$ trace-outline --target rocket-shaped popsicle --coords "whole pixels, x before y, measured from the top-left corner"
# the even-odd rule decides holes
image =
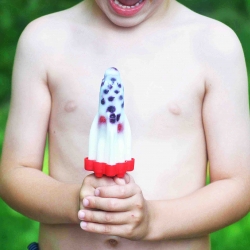
[[[89,156],[85,160],[85,169],[94,172],[97,177],[101,177],[104,175],[111,177],[117,176],[119,177],[123,177],[127,171],[132,171],[134,168],[134,160],[131,156],[131,132],[129,123],[124,111],[124,88],[121,80],[119,71],[113,67],[106,70],[105,74],[100,87],[99,106],[98,114],[95,117],[90,129],[89,146]]]

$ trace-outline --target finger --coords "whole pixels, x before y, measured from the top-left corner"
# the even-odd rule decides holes
[[[86,176],[84,180],[84,183],[95,188],[103,186],[117,185],[116,184],[112,177],[103,176],[102,178],[98,178],[93,174],[89,174],[91,175]]]
[[[135,182],[132,176],[126,173],[123,178],[115,177],[114,178],[115,183],[119,185],[124,185],[130,183],[130,182],[135,183]]]
[[[134,178],[133,179],[132,175],[126,173],[126,175],[124,177],[126,181],[126,183],[135,183]]]
[[[131,198],[124,199],[108,198],[102,198],[93,196],[89,196],[83,199],[83,206],[88,209],[90,208],[92,209],[96,209],[105,211],[116,212],[122,212],[129,211],[133,206],[133,199]]]
[[[83,221],[80,223],[80,227],[85,231],[106,235],[110,235],[124,237],[131,233],[131,231],[132,231],[128,225],[118,225],[102,224],[87,222]]]
[[[140,191],[138,187],[138,186],[133,183],[129,183],[129,184],[124,185],[120,185],[101,187],[97,188],[94,193],[95,193],[95,196],[97,196],[105,198],[116,198],[123,199],[131,197]]]
[[[125,185],[126,183],[126,182],[125,178],[114,177],[114,182],[118,185]]]
[[[118,185],[114,182],[113,178],[110,178],[105,176],[102,178],[96,178],[94,174],[90,174],[84,178],[82,186],[80,192],[80,200],[81,202],[84,198],[85,197],[90,195],[94,195],[94,192],[97,187],[107,186],[114,185]],[[80,204],[80,208],[82,208],[82,204]]]
[[[99,211],[81,210],[78,212],[78,216],[79,220],[82,220],[86,222],[89,222],[101,224],[107,224],[118,225],[127,224],[132,216],[129,212],[111,212]]]

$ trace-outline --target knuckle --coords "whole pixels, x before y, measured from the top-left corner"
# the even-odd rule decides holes
[[[88,197],[89,203],[90,206],[96,208],[100,207],[99,206],[99,199],[95,198],[92,199],[92,197]]]
[[[120,195],[123,197],[125,197],[126,193],[126,190],[124,186],[121,186],[120,189]]]
[[[115,209],[116,207],[116,201],[114,199],[110,199],[109,201],[108,199],[108,204],[107,205],[109,210],[111,210],[111,211]]]
[[[105,231],[102,231],[106,234],[110,233],[111,231],[111,226],[109,225],[104,225],[104,229],[103,230]]]
[[[98,225],[94,224],[93,224],[92,228],[94,229],[90,231],[95,232],[97,233],[101,232],[100,227]]]
[[[137,201],[135,205],[138,210],[142,210],[143,208],[143,203],[142,205],[141,201],[138,202]]]
[[[108,222],[109,223],[113,221],[113,217],[110,213],[106,213],[104,218],[105,222]]]
[[[94,214],[90,212],[91,213],[87,213],[86,215],[86,219],[89,221],[93,221],[92,222],[96,219],[95,218]]]
[[[131,216],[133,221],[137,224],[141,222],[142,218],[142,213],[133,213]]]
[[[129,239],[130,238],[133,236],[134,227],[130,225],[128,225],[126,229],[126,235]]]
[[[135,201],[134,205],[135,203],[135,208],[139,210],[143,210],[144,206],[144,198],[140,195],[136,195],[135,197]]]
[[[92,232],[95,232],[96,228],[95,228],[94,224],[90,223],[87,224],[87,229]]]

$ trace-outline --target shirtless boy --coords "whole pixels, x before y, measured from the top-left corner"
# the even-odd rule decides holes
[[[246,70],[242,48],[234,32],[220,22],[198,15],[174,0],[144,0],[135,8],[122,8],[111,0],[86,0],[68,10],[42,17],[29,24],[19,40],[14,67],[12,100],[3,153],[0,177],[1,197],[14,209],[41,223],[39,239],[40,250],[98,249],[175,250],[200,249],[205,250],[210,248],[208,234],[241,219],[250,209],[250,138]],[[133,156],[136,160],[135,170],[123,179],[102,178],[98,179],[83,169],[83,160],[88,154],[88,137],[91,124],[97,109],[100,82],[106,69],[113,66],[119,69],[125,88],[125,110],[132,129]],[[41,173],[47,133],[49,138],[50,176]],[[211,185],[205,186],[207,159],[210,163]],[[119,0],[122,4],[128,6],[135,5],[136,0]]]

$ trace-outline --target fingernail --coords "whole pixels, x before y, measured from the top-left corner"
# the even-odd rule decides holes
[[[89,204],[89,202],[86,198],[85,200],[84,198],[83,203],[84,206],[88,206]]]
[[[94,191],[95,196],[99,196],[100,194],[100,190],[99,189],[95,189],[95,193]]]
[[[87,224],[86,222],[81,222],[80,225],[81,228],[84,229],[86,228]]]
[[[85,214],[81,209],[78,213],[78,217],[79,219],[83,219],[85,216]]]

